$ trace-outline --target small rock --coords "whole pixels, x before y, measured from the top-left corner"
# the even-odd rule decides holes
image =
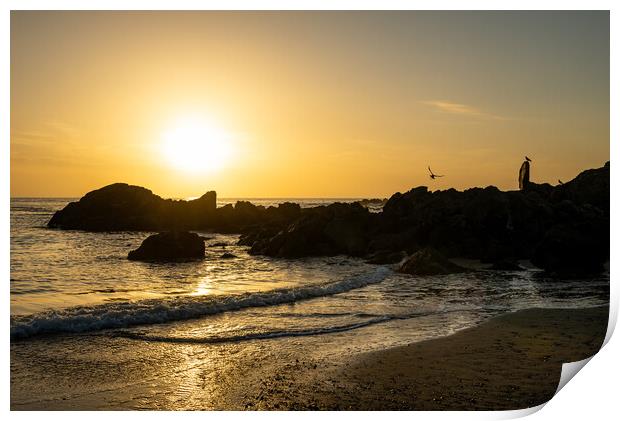
[[[468,269],[461,267],[450,261],[439,252],[432,248],[426,248],[417,252],[407,259],[407,261],[402,264],[399,271],[403,273],[418,275],[438,275],[464,272]]]

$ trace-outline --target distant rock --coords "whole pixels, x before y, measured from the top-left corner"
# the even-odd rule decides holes
[[[380,211],[385,204],[386,204],[388,199],[386,198],[381,199],[377,198],[374,198],[370,199],[362,199],[356,202],[358,203],[362,206],[372,211]]]
[[[56,212],[48,223],[48,228],[75,229],[90,231],[156,231],[179,230],[207,230],[224,233],[242,233],[259,226],[288,224],[300,216],[300,205],[292,203],[283,203],[276,207],[257,206],[247,201],[240,201],[234,205],[227,205],[220,208],[216,208],[216,193],[212,190],[197,199],[188,201],[164,199],[145,188],[121,183],[116,183],[88,193],[78,201],[69,203],[65,208]]]
[[[404,262],[399,269],[400,272],[415,275],[425,276],[430,275],[440,275],[464,272],[468,270],[450,261],[440,253],[434,249],[430,248],[425,248],[415,253]]]
[[[222,254],[220,257],[223,259],[228,259],[237,258],[237,256],[231,253],[227,253],[229,252]]]
[[[144,240],[138,249],[129,252],[128,256],[128,260],[154,261],[163,261],[183,259],[196,259],[205,257],[205,246],[202,237],[194,233],[179,231],[171,231],[151,235]]]
[[[210,221],[214,221],[214,214],[216,207],[216,192],[208,192],[198,199],[190,201],[163,199],[142,187],[129,185],[124,183],[116,183],[88,193],[77,202],[71,202],[63,209],[56,212],[48,223],[48,228],[79,229],[89,231],[112,231],[135,230],[152,231],[186,229],[191,228],[196,229],[208,226]]]

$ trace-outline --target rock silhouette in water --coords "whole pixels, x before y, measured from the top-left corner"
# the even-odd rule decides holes
[[[128,260],[154,261],[162,261],[182,259],[200,259],[205,257],[205,250],[204,239],[200,236],[194,233],[186,232],[172,231],[155,234],[148,237],[144,240],[138,249],[129,252],[128,256]]]
[[[71,202],[63,209],[56,212],[48,223],[49,228],[78,229],[90,231],[115,231],[134,230],[157,231],[195,229],[206,225],[213,220],[216,207],[216,191],[209,191],[199,198],[191,201],[164,199],[145,188],[124,183],[115,183],[88,193],[77,202]]]
[[[289,222],[299,217],[300,205],[291,203],[283,203],[275,207],[256,206],[248,202],[237,202],[236,206],[228,205],[216,208],[216,191],[209,191],[196,200],[178,200],[164,199],[145,188],[124,183],[115,183],[88,193],[78,201],[69,203],[65,208],[56,212],[47,224],[49,228],[68,229],[77,229],[89,231],[137,231],[214,230],[218,232],[242,232],[249,226],[260,224],[280,224]]]
[[[525,190],[528,186],[530,182],[530,162],[531,160],[526,156],[524,161],[519,171],[519,189],[521,190]]]

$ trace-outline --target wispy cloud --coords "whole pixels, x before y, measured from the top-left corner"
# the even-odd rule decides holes
[[[37,130],[11,130],[11,136],[13,141],[28,142],[35,142],[39,143],[49,141],[49,142],[68,141],[76,139],[80,134],[79,130],[75,127],[67,123],[56,120],[50,120],[40,124]]]
[[[445,113],[465,116],[482,119],[501,120],[508,120],[508,118],[483,111],[475,107],[469,105],[443,100],[433,100],[431,101],[421,101],[421,103],[432,107],[436,110]]]
[[[93,148],[89,148],[82,142],[81,131],[76,127],[66,122],[55,120],[41,122],[28,129],[12,128],[11,135],[11,161],[30,164],[62,166],[80,164],[88,162],[85,158],[91,155]]]

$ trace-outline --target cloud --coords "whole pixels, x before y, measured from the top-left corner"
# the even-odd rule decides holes
[[[485,112],[471,106],[450,101],[442,100],[435,100],[431,101],[422,101],[421,103],[432,107],[436,110],[445,113],[465,116],[482,119],[501,120],[507,120],[507,118],[497,115]]]
[[[35,143],[71,141],[79,137],[80,131],[75,127],[67,123],[55,120],[52,120],[40,123],[38,129],[30,130],[11,130],[11,135],[12,141],[31,143]]]
[[[12,128],[11,135],[11,161],[29,164],[64,166],[86,162],[86,157],[92,155],[92,148],[88,148],[81,140],[81,133],[78,128],[66,122],[55,120],[51,120],[38,123],[24,130],[17,128]]]

